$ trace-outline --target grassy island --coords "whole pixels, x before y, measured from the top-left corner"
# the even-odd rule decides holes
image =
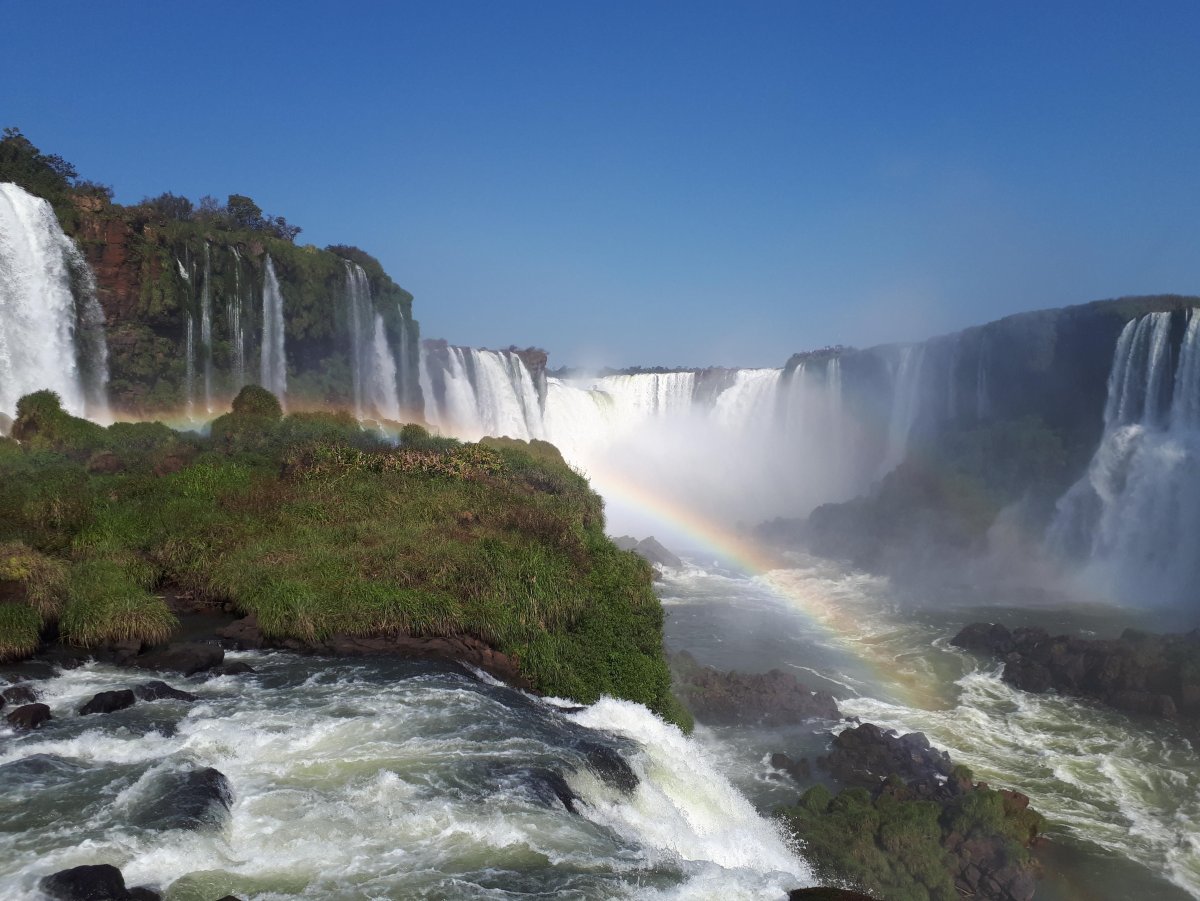
[[[129,640],[151,645],[168,640],[178,625],[161,594],[173,589],[256,618],[265,637],[315,643],[335,635],[470,636],[515,659],[521,673],[538,691],[589,702],[605,694],[633,700],[684,726],[690,719],[669,694],[670,677],[662,648],[662,609],[652,590],[649,565],[605,537],[602,501],[551,445],[488,439],[473,445],[430,435],[421,426],[406,425],[395,438],[364,428],[347,414],[303,413],[283,416],[277,399],[261,388],[246,387],[207,437],[173,431],[160,423],[119,423],[106,428],[64,413],[54,393],[40,392],[22,398],[10,439],[0,439],[0,654],[9,659],[32,655],[49,635],[82,648]]]

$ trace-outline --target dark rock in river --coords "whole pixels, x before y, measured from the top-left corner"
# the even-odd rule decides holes
[[[179,643],[148,652],[137,657],[131,663],[138,668],[174,672],[187,676],[208,670],[221,664],[224,659],[224,650],[214,645],[199,643]]]
[[[155,680],[137,685],[133,690],[137,697],[144,701],[152,701],[164,699],[178,700],[191,702],[196,700],[196,695],[177,689],[161,681]]]
[[[818,763],[843,784],[873,788],[893,774],[907,782],[936,783],[951,776],[953,766],[948,754],[932,748],[924,734],[914,733],[898,736],[895,732],[883,730],[871,723],[864,723],[856,728],[846,729],[834,738],[830,754],[820,759]]]
[[[127,689],[101,692],[93,696],[91,700],[81,707],[79,711],[80,715],[115,712],[132,706],[136,701],[134,691]]]
[[[747,674],[734,671],[724,672],[701,666],[685,651],[671,657],[674,693],[699,721],[711,724],[730,724],[780,726],[798,723],[814,718],[836,720],[840,715],[834,698],[826,692],[811,690],[789,673],[776,669],[764,674]]]
[[[770,756],[770,764],[773,768],[785,772],[798,782],[805,783],[811,780],[811,767],[807,759],[802,758],[798,760],[791,758],[788,754],[776,752]]]
[[[561,773],[546,767],[535,767],[524,771],[523,776],[526,787],[539,801],[548,806],[552,806],[557,799],[568,812],[576,813],[579,798],[571,789]]]
[[[29,730],[38,728],[52,717],[48,705],[40,703],[34,703],[19,707],[7,715],[6,719],[8,723],[16,729],[23,730]]]
[[[871,896],[845,889],[824,887],[811,887],[789,891],[788,901],[877,901]]]
[[[131,895],[125,886],[124,879],[119,869],[109,864],[79,866],[58,872],[41,879],[40,887],[47,896],[58,901],[130,901]]]
[[[227,661],[212,670],[211,673],[218,676],[230,676],[247,674],[251,674],[255,672],[254,668],[243,661],[238,661]]]
[[[599,776],[604,783],[626,794],[630,794],[638,787],[639,778],[618,751],[605,745],[588,743],[582,749],[585,755],[588,767]]]
[[[226,777],[216,769],[205,768],[165,774],[159,780],[157,797],[139,811],[138,824],[147,829],[195,829],[220,826],[229,812],[233,799],[232,789]]]
[[[30,683],[23,683],[4,689],[0,694],[7,703],[15,705],[29,704],[35,702],[38,696],[37,690]]]
[[[1128,630],[1115,640],[1090,640],[1061,635],[1052,637],[1044,629],[1020,628],[1011,631],[999,624],[974,623],[964,628],[950,641],[955,646],[1000,658],[1004,663],[1002,680],[1018,689],[1038,693],[1055,690],[1065,694],[1089,698],[1130,713],[1168,719],[1200,719],[1200,632],[1195,631],[1182,635],[1158,635]]]

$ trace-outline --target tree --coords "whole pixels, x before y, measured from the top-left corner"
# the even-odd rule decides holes
[[[226,212],[233,227],[250,230],[261,230],[264,226],[263,211],[250,197],[236,194],[228,195],[226,206]]]

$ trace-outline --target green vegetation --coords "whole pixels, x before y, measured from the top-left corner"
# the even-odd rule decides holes
[[[1020,797],[973,784],[969,769],[956,766],[949,797],[929,801],[894,776],[873,793],[863,788],[846,788],[835,796],[820,784],[808,790],[795,806],[782,808],[777,815],[804,844],[806,856],[822,879],[847,881],[861,890],[894,901],[956,901],[955,874],[963,871],[973,860],[978,866],[981,850],[996,863],[1023,866],[1029,862],[1028,846],[1044,827],[1044,818],[1024,805]]]
[[[419,426],[406,426],[396,447],[342,413],[281,414],[277,400],[259,387],[241,391],[230,413],[214,422],[210,439],[179,435],[159,424],[120,424],[104,429],[71,417],[45,392],[22,399],[14,429],[23,443],[0,442],[0,541],[12,552],[0,555],[0,576],[19,588],[0,624],[0,648],[11,654],[29,653],[41,621],[57,618],[63,639],[83,647],[123,640],[163,641],[176,624],[157,592],[168,586],[255,616],[266,637],[317,643],[336,635],[472,636],[509,655],[538,690],[587,702],[607,694],[638,701],[686,726],[688,719],[669,695],[669,674],[662,650],[662,610],[651,588],[651,568],[632,553],[620,551],[604,536],[602,501],[550,445],[498,440],[473,445],[431,436]]]

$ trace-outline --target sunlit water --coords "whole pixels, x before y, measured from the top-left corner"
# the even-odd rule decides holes
[[[948,646],[948,641],[963,624],[981,619],[1044,627],[1055,632],[1107,637],[1134,623],[1132,616],[1108,609],[1054,606],[1041,599],[974,598],[965,591],[935,598],[905,598],[884,579],[848,572],[826,562],[808,560],[755,579],[708,560],[667,575],[659,589],[667,609],[667,639],[671,649],[689,649],[703,664],[759,672],[775,667],[786,669],[808,684],[834,692],[844,713],[903,731],[920,731],[994,786],[1019,788],[1049,820],[1051,844],[1039,853],[1047,871],[1038,889],[1038,899],[1200,898],[1200,758],[1185,737],[1168,724],[1137,719],[1055,695],[1035,696],[1011,689],[999,679],[999,666]],[[814,723],[789,730],[700,729],[698,735],[742,790],[763,808],[794,801],[800,787],[770,769],[766,759],[773,750],[799,757],[821,752],[835,723]]]
[[[92,664],[41,683],[55,718],[34,734],[0,734],[0,896],[33,899],[39,877],[78,864],[108,862],[121,867],[129,885],[152,884],[173,901],[209,901],[229,893],[248,899],[777,898],[810,881],[805,867],[767,820],[724,778],[710,753],[636,704],[608,699],[574,712],[530,697],[453,667],[413,662],[344,662],[265,653],[235,654],[258,670],[255,675],[170,681],[200,696],[198,702],[148,701],[112,714],[82,717],[74,713],[93,693],[138,682],[130,672]],[[229,777],[235,799],[225,824],[196,831],[154,829],[151,813],[170,805],[157,789],[165,772],[213,766]],[[640,779],[632,796],[604,780],[588,761],[598,747],[619,753]],[[581,800],[573,814],[554,793],[550,774],[560,775]]]

